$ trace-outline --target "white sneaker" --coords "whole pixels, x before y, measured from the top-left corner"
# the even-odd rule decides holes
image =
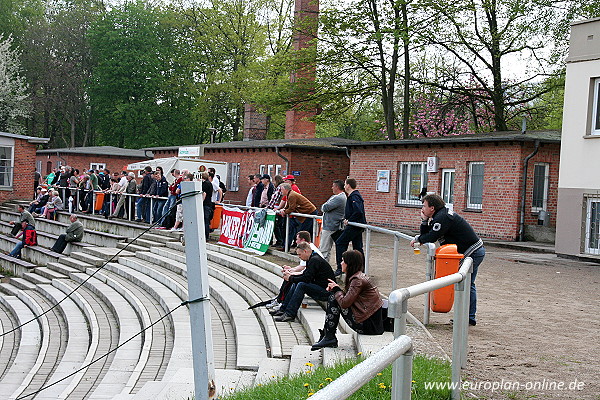
[[[273,300],[265,306],[267,309],[271,309],[277,306],[279,306],[279,304],[275,298],[274,300]]]

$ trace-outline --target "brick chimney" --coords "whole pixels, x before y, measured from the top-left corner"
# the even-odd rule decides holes
[[[244,141],[257,140],[262,140],[266,139],[268,128],[268,119],[267,115],[256,110],[255,104],[250,103],[245,103],[243,138]]]
[[[299,55],[299,57],[303,58],[311,54],[311,51],[301,51],[317,45],[313,40],[317,37],[318,23],[319,4],[318,0],[295,0],[295,25],[293,41],[294,49]],[[316,108],[306,105],[300,104],[293,109],[286,112],[285,138],[290,139],[313,138],[316,136],[316,127],[315,123],[308,120],[316,115]],[[314,55],[303,61],[298,70],[292,73],[290,79],[298,88],[298,92],[309,96],[314,91],[315,69],[315,62]]]

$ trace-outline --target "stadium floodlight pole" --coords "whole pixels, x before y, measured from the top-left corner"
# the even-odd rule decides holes
[[[202,189],[201,183],[196,181],[190,182],[185,181],[181,183],[184,220],[183,224],[186,240],[185,248],[188,284],[188,292],[192,345],[195,391],[195,400],[208,400],[214,398],[215,394],[213,343],[212,339],[210,306],[209,301],[203,301],[209,299],[208,266],[207,260]]]

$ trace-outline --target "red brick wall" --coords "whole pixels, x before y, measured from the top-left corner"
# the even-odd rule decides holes
[[[14,139],[14,159],[13,182],[12,189],[0,190],[0,203],[10,200],[17,199],[29,199],[33,198],[34,192],[34,174],[35,164],[31,161],[35,159],[36,149],[36,145],[30,143],[25,140]]]
[[[368,223],[399,229],[417,230],[420,222],[420,206],[397,205],[397,195],[399,162],[427,162],[427,157],[437,156],[439,160],[439,169],[437,173],[429,173],[427,191],[439,193],[441,188],[442,168],[455,168],[454,201],[454,210],[467,219],[482,237],[512,240],[516,239],[519,228],[519,214],[522,167],[525,156],[533,151],[533,144],[516,143],[503,143],[423,145],[353,148],[350,167],[350,176],[357,179],[359,189],[364,198]],[[533,163],[538,162],[550,162],[550,173],[549,210],[556,210],[559,144],[541,146],[539,152],[530,162],[530,171],[527,183],[528,189],[526,224],[533,224],[537,222],[537,216],[531,216],[531,194],[533,183]],[[482,210],[466,210],[466,182],[469,162],[484,162],[484,180]],[[390,193],[375,192],[377,170],[390,170]],[[555,224],[555,213],[552,213],[551,225]]]
[[[52,167],[56,167],[58,162],[61,161],[61,165],[68,165],[78,169],[82,172],[90,168],[90,163],[104,163],[111,172],[122,171],[126,165],[133,163],[147,160],[147,159],[136,157],[118,157],[107,155],[87,155],[61,154],[61,158],[55,154],[40,154],[36,156],[36,161],[42,161],[42,170],[41,172],[43,176],[47,176],[47,162],[52,161]]]
[[[288,173],[299,170],[300,174],[296,181],[302,193],[318,207],[331,196],[331,182],[336,179],[345,179],[349,172],[349,160],[345,153],[337,151],[330,151],[303,149],[281,149],[280,153],[290,161],[290,167]],[[234,162],[240,162],[240,179],[239,186],[240,190],[236,192],[228,191],[225,200],[238,204],[245,204],[245,202],[249,187],[246,177],[251,174],[259,173],[260,165],[282,165],[282,171],[286,169],[285,160],[278,156],[272,148],[256,148],[252,149],[205,149],[204,159],[217,161]]]

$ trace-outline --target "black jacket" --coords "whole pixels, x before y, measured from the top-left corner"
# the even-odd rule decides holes
[[[358,190],[354,190],[348,197],[346,203],[345,209],[344,218],[350,222],[353,222],[366,224],[366,219],[364,207],[364,201]]]
[[[328,262],[315,252],[313,252],[306,264],[306,267],[303,273],[299,275],[291,275],[289,278],[289,282],[294,283],[303,282],[316,284],[322,288],[326,288],[328,284],[328,279],[335,280],[335,277],[332,269]]]
[[[438,240],[443,244],[456,244],[458,252],[462,254],[466,257],[473,253],[473,252],[484,245],[481,240],[467,221],[459,215],[446,208],[443,208],[435,212],[432,218],[428,221],[424,221],[420,227],[420,235],[415,239],[420,243],[432,243]]]

